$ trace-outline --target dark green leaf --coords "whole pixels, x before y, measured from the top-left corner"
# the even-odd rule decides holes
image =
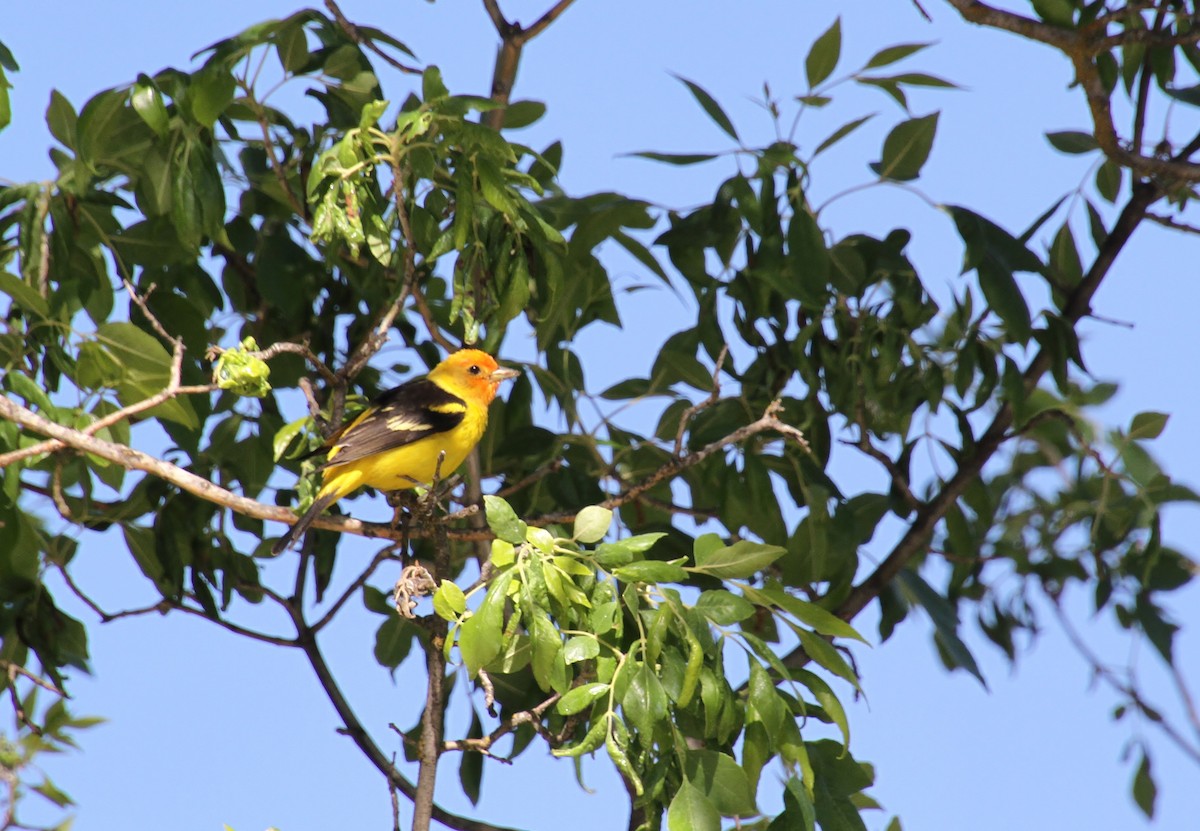
[[[500,653],[503,644],[502,631],[507,589],[513,578],[513,571],[507,571],[494,578],[479,609],[461,625],[459,636],[459,647],[464,661],[471,676]]]
[[[705,162],[717,158],[719,154],[705,153],[667,153],[648,151],[640,151],[629,155],[679,166],[685,166]]]
[[[850,134],[867,121],[874,117],[874,113],[851,121],[841,126],[820,143],[813,152],[814,158],[821,153]]]
[[[965,669],[977,678],[986,689],[987,685],[973,656],[958,634],[959,623],[956,609],[950,601],[932,588],[913,569],[904,569],[897,578],[896,582],[904,596],[911,604],[923,607],[929,615],[935,627],[935,641],[947,667]]]
[[[1150,757],[1143,752],[1132,785],[1132,794],[1137,805],[1149,819],[1153,819],[1157,794],[1157,787],[1152,775]]]
[[[685,84],[700,105],[713,121],[728,135],[736,141],[741,141],[731,121],[715,99],[705,90],[691,81],[679,76],[674,76]]]
[[[1131,422],[1128,435],[1131,439],[1150,440],[1157,438],[1163,432],[1169,418],[1169,414],[1150,411],[1135,414]]]
[[[1046,138],[1053,147],[1064,153],[1071,154],[1081,154],[1090,152],[1100,147],[1092,134],[1076,131],[1046,132]]]
[[[865,69],[875,68],[895,63],[932,45],[931,43],[915,43],[911,44],[904,44],[887,47],[877,52],[865,65]]]
[[[753,604],[741,597],[724,590],[710,590],[702,593],[695,604],[695,609],[714,623],[721,626],[728,626],[746,619],[754,614],[755,608]]]
[[[815,88],[832,74],[840,58],[841,44],[841,28],[839,16],[833,23],[813,44],[806,58],[805,66],[808,85],[810,89]]]
[[[547,109],[545,103],[529,100],[510,103],[504,112],[503,129],[517,129],[528,126],[541,119]]]
[[[936,131],[939,114],[934,113],[927,116],[908,120],[900,123],[889,133],[883,145],[881,162],[872,164],[872,169],[882,178],[900,181],[916,179],[929,156]]]

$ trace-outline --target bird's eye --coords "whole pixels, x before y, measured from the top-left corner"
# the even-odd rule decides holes
[[[468,372],[472,375],[477,375],[481,374],[481,368],[477,365],[473,365],[468,368]]]

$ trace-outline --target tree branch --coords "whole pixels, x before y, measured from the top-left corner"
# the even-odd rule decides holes
[[[483,4],[501,38],[501,44],[494,66],[491,99],[503,106],[483,114],[482,123],[499,131],[503,126],[505,111],[510,99],[524,45],[543,31],[569,8],[574,0],[560,0],[527,29],[516,23],[510,23],[504,16],[496,0],[483,0]]]
[[[978,442],[973,453],[962,460],[954,474],[916,514],[906,533],[887,556],[869,576],[851,590],[835,614],[849,622],[890,583],[916,555],[924,551],[937,525],[1007,438],[1014,416],[1011,402],[1004,402]],[[1135,184],[1133,193],[1088,272],[1069,297],[1062,310],[1062,317],[1072,325],[1091,313],[1090,302],[1116,258],[1148,211],[1149,206],[1161,195],[1156,187],[1148,183]],[[1048,350],[1040,349],[1023,374],[1025,390],[1032,390],[1049,369],[1052,357]],[[797,649],[784,660],[787,665],[794,666],[804,662],[803,653]]]
[[[480,737],[446,741],[443,745],[443,751],[479,752],[491,756],[490,750],[498,740],[511,733],[524,724],[529,724],[553,745],[556,737],[550,735],[541,724],[541,720],[547,710],[561,698],[560,694],[556,693],[529,710],[517,712],[505,720],[488,735]]]
[[[369,734],[348,703],[330,670],[317,644],[315,634],[305,621],[301,612],[293,607],[290,611],[297,629],[297,642],[308,659],[322,687],[344,725],[344,731],[377,770],[385,776],[391,785],[411,801],[416,796],[416,787],[395,768]],[[460,816],[449,812],[434,804],[432,808],[432,818],[444,826],[461,831],[517,831],[511,829]]]
[[[1114,162],[1142,176],[1156,176],[1183,183],[1200,182],[1200,167],[1179,158],[1167,159],[1143,155],[1135,144],[1131,150],[1125,147],[1115,129],[1111,108],[1110,95],[1095,60],[1096,56],[1127,42],[1147,42],[1149,35],[1132,35],[1139,30],[1128,30],[1112,37],[1103,36],[1104,26],[1075,29],[1055,26],[973,0],[946,0],[966,21],[1003,30],[1054,46],[1072,61],[1078,82],[1084,90],[1093,123],[1093,134],[1105,155]],[[1190,42],[1200,39],[1197,33]]]
[[[427,680],[426,699],[421,721],[421,730],[417,752],[419,764],[414,803],[413,831],[428,831],[433,814],[437,768],[442,751],[445,711],[445,684],[446,658],[444,648],[448,630],[448,622],[434,613],[424,619],[424,624],[429,634],[428,640],[422,643],[426,657]],[[421,522],[430,528],[434,546],[434,560],[433,579],[435,584],[450,577],[451,564],[444,524],[433,521],[432,512],[437,505],[432,501],[422,506],[423,514]],[[403,614],[412,614],[407,608]]]

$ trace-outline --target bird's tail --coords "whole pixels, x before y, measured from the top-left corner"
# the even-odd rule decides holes
[[[301,536],[318,516],[322,513],[340,497],[342,493],[331,491],[320,494],[305,513],[272,547],[272,554],[278,555],[291,546],[293,542]]]

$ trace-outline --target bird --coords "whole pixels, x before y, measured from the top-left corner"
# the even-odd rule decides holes
[[[454,472],[481,439],[487,426],[489,404],[494,400],[501,382],[519,376],[517,369],[501,368],[493,356],[477,349],[462,349],[449,355],[424,376],[414,378],[378,396],[359,416],[327,440],[328,456],[321,468],[324,481],[312,505],[272,548],[274,555],[284,552],[333,502],[366,485],[384,491],[398,491],[431,484],[435,476],[445,477]]]

